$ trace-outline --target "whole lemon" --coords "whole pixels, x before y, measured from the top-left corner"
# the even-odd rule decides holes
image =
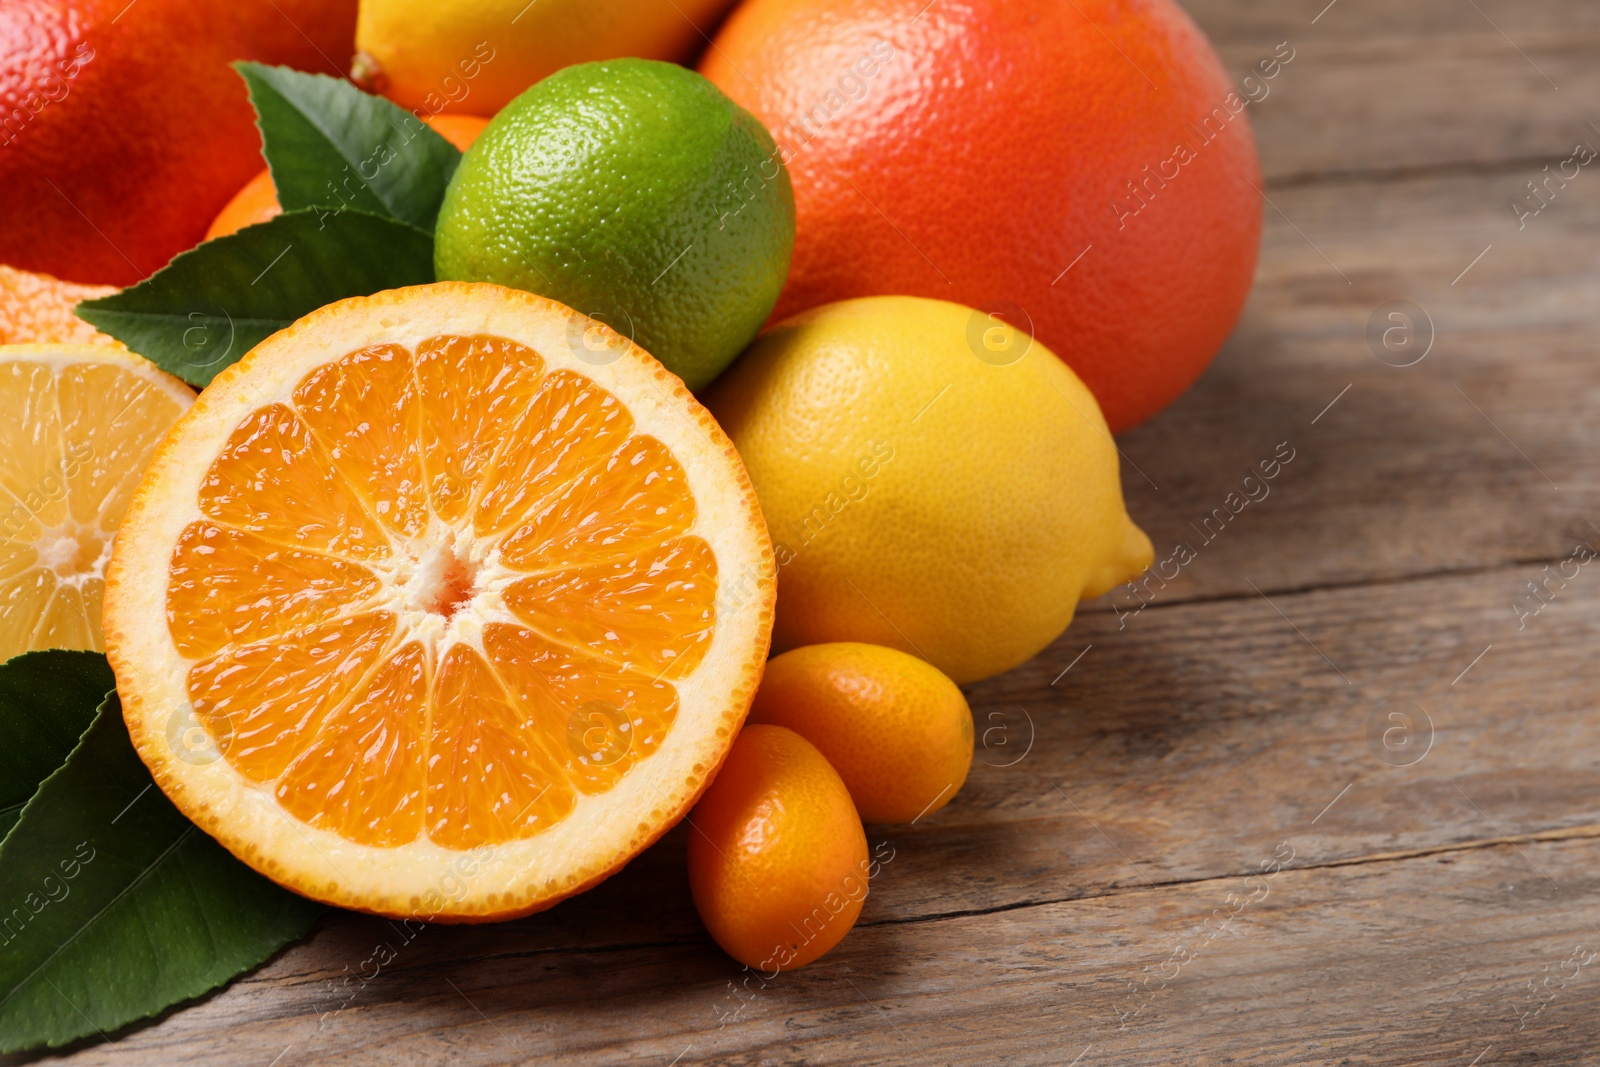
[[[760,498],[780,568],[774,650],[833,641],[856,641],[891,646],[920,656],[959,683],[1006,671],[1040,652],[1071,622],[1079,598],[1098,596],[1141,573],[1154,558],[1150,541],[1126,514],[1120,486],[1118,455],[1096,401],[1076,375],[1044,346],[992,315],[944,301],[910,297],[871,297],[824,305],[768,329],[708,394],[705,402],[735,443]]]
[[[959,687],[930,664],[893,648],[852,642],[837,642],[796,648],[770,659],[746,722],[782,726],[795,731],[818,748],[841,776],[863,821],[874,823],[910,823],[946,805],[959,791],[970,770],[975,742],[970,708]]]
[[[733,0],[383,0],[361,0],[355,35],[357,51],[351,76],[368,91],[380,92],[408,109],[491,116],[526,88],[563,67],[584,62],[629,56],[683,61],[706,40],[700,31],[714,28]]]

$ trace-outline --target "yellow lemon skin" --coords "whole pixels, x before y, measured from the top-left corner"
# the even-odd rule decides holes
[[[686,60],[714,28],[733,0],[493,0],[360,0],[356,34],[357,54],[351,77],[365,88],[381,93],[405,108],[489,117],[529,86],[559,69],[576,63],[629,56],[668,60]]]
[[[930,664],[893,648],[852,642],[839,642],[796,648],[770,659],[746,722],[787,726],[817,747],[840,774],[863,821],[871,823],[910,823],[943,807],[958,793],[970,770],[974,747],[974,731],[969,706],[959,687]]]
[[[951,302],[884,295],[840,302],[806,311],[767,330],[704,398],[745,461],[767,521],[780,569],[774,651],[827,642],[854,641],[895,647],[925,659],[958,683],[972,682],[1017,667],[1051,643],[1070,623],[1079,599],[1097,596],[1139,575],[1153,561],[1152,543],[1125,513],[1117,452],[1094,398],[1077,376],[1045,346],[989,315]]]

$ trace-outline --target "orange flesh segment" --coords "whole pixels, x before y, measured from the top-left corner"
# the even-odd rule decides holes
[[[211,519],[289,547],[370,560],[389,555],[388,539],[324,450],[313,440],[309,427],[295,411],[279,403],[255,412],[236,429],[222,454],[212,466],[199,493],[200,510]]]
[[[396,618],[384,612],[339,620],[269,642],[230,649],[191,668],[187,688],[195,715],[215,740],[217,748],[240,773],[257,782],[271,782],[280,776],[300,751],[294,740],[308,746],[348,695],[380,664],[394,635]]]
[[[364,845],[393,848],[425,836],[445,848],[469,849],[539,834],[569,816],[584,796],[602,795],[660,747],[678,714],[676,687],[704,659],[715,625],[716,561],[708,543],[691,533],[697,513],[685,472],[666,445],[642,432],[618,398],[580,373],[549,369],[538,352],[504,338],[482,335],[432,337],[411,351],[393,344],[356,350],[315,370],[296,386],[291,403],[267,404],[243,420],[209,470],[197,500],[202,518],[187,526],[168,564],[168,631],[190,667],[187,686],[195,714],[230,764],[301,821]]]
[[[304,749],[277,782],[276,796],[284,808],[311,825],[325,827],[352,839],[378,845],[401,845],[416,838],[422,826],[426,769],[413,756],[425,733],[427,712],[427,652],[419,642],[403,645],[372,676],[365,690],[328,718],[312,744]]]
[[[502,596],[518,619],[561,644],[591,649],[618,665],[678,679],[692,672],[705,652],[714,620],[715,561],[706,543],[698,537],[686,537],[648,548],[638,557],[534,575],[511,584]]]
[[[190,659],[209,657],[231,646],[269,640],[322,621],[339,605],[355,605],[372,599],[381,590],[378,576],[363,565],[333,556],[289,548],[240,529],[211,522],[193,522],[182,531],[169,566],[169,629],[180,653]]]
[[[417,391],[410,354],[398,346],[384,345],[354,353],[309,375],[294,393],[294,406],[317,428],[319,439],[348,484],[365,490],[367,507],[387,529],[406,535],[420,534],[427,526],[428,506],[419,448]],[[384,411],[382,420],[371,421],[375,411]]]
[[[416,357],[416,375],[420,387],[421,445],[428,494],[434,512],[447,523],[457,523],[470,507],[472,495],[489,470],[496,448],[529,400],[543,371],[543,360],[530,349],[505,340],[480,338],[440,337],[421,343]]]
[[[497,673],[519,685],[511,694],[526,714],[540,721],[545,736],[565,736],[567,744],[557,750],[569,780],[583,793],[596,794],[610,789],[631,767],[657,750],[677,715],[677,691],[670,683],[634,672],[572,657],[567,649],[520,627],[498,624],[485,629],[484,644]],[[572,709],[562,719],[561,709]]]
[[[455,645],[445,655],[435,696],[429,746],[430,758],[427,811],[429,837],[441,845],[463,849],[531,835],[565,817],[573,809],[574,795],[550,749],[565,742],[565,737],[547,735],[538,719],[527,717],[504,690],[484,660],[467,645]]]
[[[630,438],[634,421],[617,399],[584,377],[564,370],[549,374],[529,400],[519,427],[520,448],[510,449],[499,459],[498,476],[480,499],[474,518],[475,529],[480,535],[502,531],[532,512],[537,504],[565,490],[589,470],[603,463],[611,452]]]

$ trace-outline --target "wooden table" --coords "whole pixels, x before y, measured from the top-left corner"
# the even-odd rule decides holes
[[[539,917],[488,928],[426,928],[409,939],[387,922],[343,913],[227,991],[69,1058],[83,1064],[913,1064],[1420,1063],[1456,1065],[1593,1060],[1600,998],[1600,660],[1600,442],[1600,353],[1600,165],[1588,166],[1520,229],[1509,203],[1583,141],[1600,149],[1600,4],[1579,0],[1194,0],[1189,6],[1238,74],[1288,40],[1296,56],[1252,109],[1269,199],[1258,284],[1234,337],[1207,376],[1173,408],[1121,441],[1130,509],[1165,554],[1285,441],[1295,459],[1136,616],[1126,595],[1090,605],[1065,636],[1028,666],[970,689],[982,745],[972,776],[957,801],[911,828],[868,828],[885,861],[855,932],[822,962],[766,984],[736,985],[741,973],[705,936],[688,899],[681,828],[603,887]],[[1369,327],[1391,301],[1410,301],[1425,359],[1372,347]]]

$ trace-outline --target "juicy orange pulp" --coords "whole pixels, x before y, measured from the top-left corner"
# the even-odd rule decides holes
[[[101,610],[105,584],[102,575],[113,537],[149,455],[191,399],[185,388],[143,361],[116,349],[79,346],[0,345],[0,481],[0,661],[34,648],[102,649]]]
[[[188,666],[187,691],[195,713],[231,765],[303,821],[364,845],[399,846],[425,835],[439,846],[463,850],[538,834],[571,814],[580,794],[602,794],[659,747],[678,714],[677,680],[693,672],[708,649],[715,621],[716,559],[704,539],[687,533],[697,512],[683,469],[659,439],[637,432],[624,404],[590,379],[564,369],[548,370],[535,350],[503,337],[444,335],[415,346],[383,344],[350,352],[305,376],[287,403],[266,404],[240,423],[200,485],[197,519],[187,524],[171,556],[166,602],[169,633]]]

